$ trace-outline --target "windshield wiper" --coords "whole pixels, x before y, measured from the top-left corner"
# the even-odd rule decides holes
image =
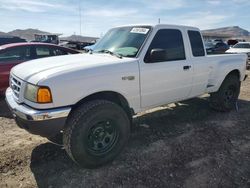
[[[111,55],[115,56],[119,58],[122,58],[122,56],[117,53],[111,51],[106,49],[102,49],[104,50],[95,51],[98,53],[107,53]]]

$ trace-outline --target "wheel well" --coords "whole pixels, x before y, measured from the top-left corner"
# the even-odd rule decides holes
[[[104,92],[100,92],[92,94],[84,98],[75,104],[73,108],[75,108],[80,105],[89,101],[100,99],[109,101],[113,102],[117,104],[123,108],[127,114],[129,118],[132,118],[132,115],[134,115],[134,112],[132,108],[130,108],[129,104],[125,97],[119,93],[111,91],[102,91]]]
[[[236,69],[232,71],[227,74],[226,78],[232,75],[236,75],[239,79],[240,81],[240,71]]]

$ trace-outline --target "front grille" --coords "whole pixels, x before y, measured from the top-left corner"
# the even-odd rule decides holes
[[[13,91],[14,94],[17,99],[19,99],[20,95],[21,88],[22,84],[21,79],[20,81],[17,77],[16,79],[13,75],[11,75],[10,80],[10,86]]]

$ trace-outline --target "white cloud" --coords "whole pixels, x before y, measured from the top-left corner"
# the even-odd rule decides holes
[[[231,1],[237,4],[240,3],[238,4],[243,3],[250,3],[249,0],[233,0]]]
[[[222,3],[221,0],[208,0],[207,2],[212,5],[220,5]]]
[[[87,9],[83,12],[85,16],[104,17],[108,17],[115,18],[120,17],[129,16],[133,15],[137,13],[137,10],[135,9],[125,9],[127,10],[119,9],[120,10],[112,9],[105,9],[91,10],[87,10]]]
[[[8,10],[16,11],[19,10],[30,12],[44,12],[48,10],[46,9],[60,8],[64,7],[63,6],[59,4],[51,3],[43,1],[33,0],[10,0],[6,1],[4,0],[0,0],[0,8]]]
[[[208,11],[206,12],[196,12],[184,15],[179,16],[170,21],[171,23],[176,24],[181,24],[186,25],[199,27],[201,29],[207,29],[217,27],[232,16],[233,15],[228,16],[228,15],[215,14],[212,12]],[[168,19],[170,19],[169,17]]]
[[[144,4],[147,8],[158,10],[173,10],[181,8],[185,6],[186,5],[186,1],[182,0],[162,0],[158,1],[146,0],[141,0],[140,2]]]

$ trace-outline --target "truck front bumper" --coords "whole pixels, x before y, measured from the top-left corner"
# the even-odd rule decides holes
[[[63,130],[66,120],[71,110],[71,107],[65,107],[46,110],[37,110],[30,107],[24,104],[18,104],[15,100],[12,91],[9,87],[6,92],[6,101],[16,122],[19,127],[24,129],[33,134],[39,135],[44,137],[51,138],[59,134],[61,130]]]

